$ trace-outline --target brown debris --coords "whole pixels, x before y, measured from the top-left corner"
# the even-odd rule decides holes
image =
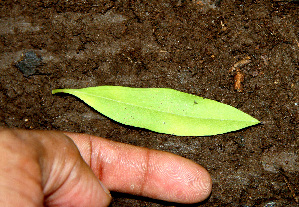
[[[234,76],[234,89],[239,92],[243,92],[243,87],[242,83],[244,80],[244,75],[240,70],[239,68],[251,62],[251,60],[250,56],[246,56],[245,58],[235,63],[229,71],[229,73],[236,71],[235,75]]]
[[[232,72],[236,70],[236,69],[241,67],[251,62],[251,60],[250,56],[246,56],[245,58],[239,61],[233,65],[233,67],[228,71],[231,72]]]
[[[234,89],[238,91],[238,92],[242,92],[243,91],[243,87],[242,83],[244,80],[244,76],[239,70],[238,68],[237,71],[237,72],[235,76],[234,77]]]

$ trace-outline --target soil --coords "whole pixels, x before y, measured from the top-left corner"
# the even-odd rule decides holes
[[[299,165],[298,112],[299,16],[298,1],[266,1],[191,0],[121,1],[75,0],[19,1],[7,0],[0,3],[0,127],[53,130],[62,130],[88,133],[121,142],[171,152],[190,159],[205,167],[211,174],[213,181],[213,192],[209,199],[204,202],[191,206],[299,206]],[[210,137],[180,137],[157,133],[137,128],[125,126],[113,121],[97,112],[74,97],[65,94],[52,96],[51,90],[57,88],[80,88],[101,85],[117,85],[135,87],[171,88],[211,99],[234,106],[260,120],[261,124],[238,131]],[[114,198],[111,206],[180,206],[177,204],[118,193],[113,193]]]

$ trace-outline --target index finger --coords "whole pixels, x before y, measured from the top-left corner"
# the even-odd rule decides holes
[[[167,152],[158,151],[116,142],[94,136],[84,134],[64,133],[68,136],[75,142],[84,160],[91,168],[96,175],[110,191],[114,191],[139,195],[172,202],[185,203],[194,203],[203,201],[211,194],[212,182],[209,173],[201,166],[187,159]]]

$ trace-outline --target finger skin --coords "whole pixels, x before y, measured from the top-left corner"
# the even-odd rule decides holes
[[[101,138],[89,135],[69,133],[64,133],[68,136],[75,142],[83,158],[93,171],[109,190],[144,196],[162,200],[181,203],[195,203],[203,201],[210,195],[212,187],[212,182],[209,174],[204,168],[190,160],[181,157],[170,153],[138,147],[111,141]]]
[[[32,150],[32,148],[26,146],[31,144],[33,144],[29,142],[24,144],[13,134],[9,132],[2,131],[0,134],[0,190],[0,206],[42,206],[43,202],[43,193],[41,185],[42,179],[40,168],[38,161],[39,154],[43,150],[41,145],[39,151]],[[30,188],[30,191],[26,190]]]
[[[79,206],[108,206],[112,198],[103,189],[97,178],[82,158],[73,141],[63,134],[56,132],[36,131],[14,130],[0,129],[0,206]]]
[[[211,193],[211,178],[205,169],[191,161],[169,153],[156,151],[114,142],[89,135],[65,133],[73,139],[72,141],[61,133],[57,132],[13,130],[0,130],[0,206],[107,206],[111,198],[100,185],[98,181],[86,163],[90,166],[94,172],[110,190],[129,193],[180,203],[193,203],[202,201]],[[73,141],[79,149],[81,154],[86,162],[83,161]]]

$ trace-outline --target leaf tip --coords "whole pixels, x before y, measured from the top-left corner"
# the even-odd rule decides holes
[[[253,117],[252,116],[254,124],[254,125],[262,123],[262,122],[257,119]]]
[[[52,89],[52,94],[60,93],[63,92],[62,89],[54,89],[53,91]]]

